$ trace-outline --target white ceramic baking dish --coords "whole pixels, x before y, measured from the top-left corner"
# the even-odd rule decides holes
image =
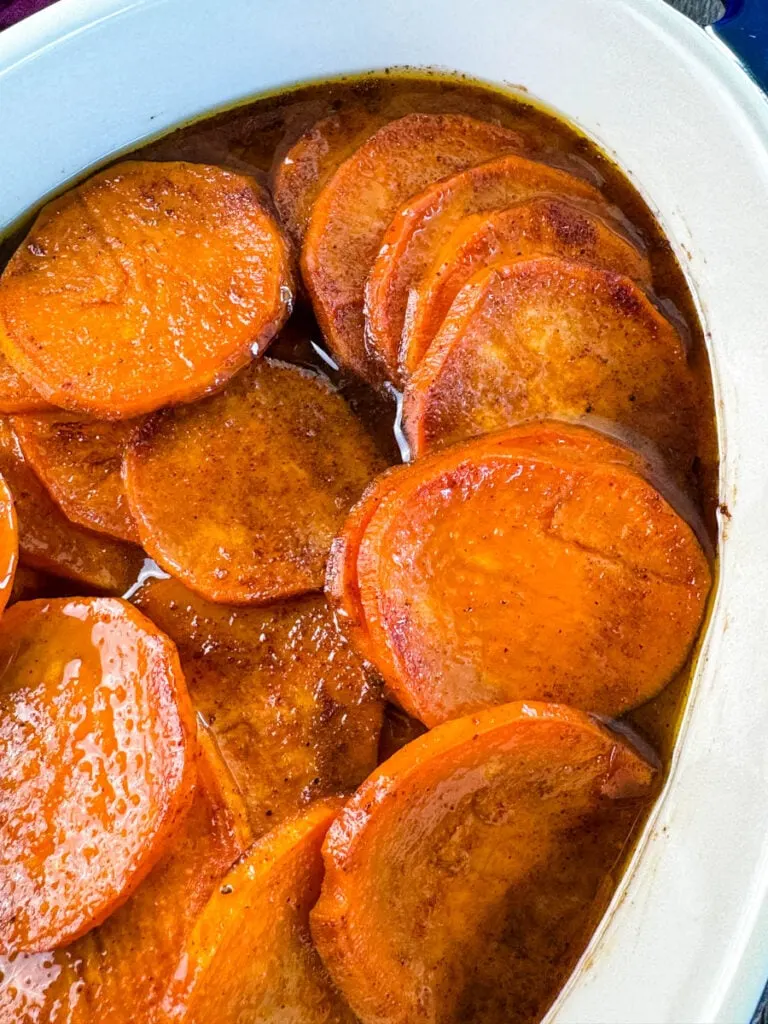
[[[439,65],[498,83],[515,83],[574,121],[616,158],[655,209],[686,270],[706,327],[715,383],[722,458],[720,582],[670,778],[602,926],[550,1018],[571,1024],[673,1024],[748,1021],[768,972],[768,326],[768,102],[726,47],[657,0],[137,0],[64,0],[0,36],[0,225],[8,225],[49,193],[90,167],[185,119],[300,80],[395,65]]]

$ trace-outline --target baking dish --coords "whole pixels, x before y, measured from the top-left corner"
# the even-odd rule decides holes
[[[758,999],[768,964],[768,810],[762,797],[768,777],[768,673],[761,658],[768,608],[763,577],[768,567],[768,538],[763,527],[768,488],[766,460],[768,357],[764,326],[768,317],[768,102],[728,49],[656,0],[489,0],[482,5],[466,0],[391,0],[386,6],[365,0],[138,0],[65,0],[0,37],[0,225],[8,227],[41,199],[87,169],[180,122],[296,81],[397,65],[436,65],[524,90],[576,123],[623,167],[657,214],[686,271],[707,333],[718,411],[721,453],[721,537],[719,585],[669,780],[607,915],[570,984],[550,1013],[550,1020],[568,1022],[746,1021]],[[738,44],[739,15],[721,33]]]

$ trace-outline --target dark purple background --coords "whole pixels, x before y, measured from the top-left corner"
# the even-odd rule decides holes
[[[49,5],[52,0],[0,0],[0,29],[5,28],[14,23],[24,18]]]
[[[0,30],[49,5],[54,0],[0,0]],[[705,24],[715,20],[722,14],[723,6],[722,0],[667,0],[674,6],[695,19]]]

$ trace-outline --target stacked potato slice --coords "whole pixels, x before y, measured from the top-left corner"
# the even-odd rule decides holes
[[[651,263],[597,187],[564,169],[531,159],[522,134],[460,113],[411,113],[383,123],[349,113],[313,124],[272,170],[273,202],[254,177],[203,164],[126,161],[98,174],[44,208],[0,280],[0,471],[0,603],[6,607],[20,551],[25,573],[47,572],[91,594],[16,601],[0,623],[0,1023],[189,1022],[391,1024],[537,1021],[572,968],[612,890],[613,871],[659,785],[659,761],[637,738],[604,724],[657,695],[686,663],[702,621],[713,573],[684,499],[698,447],[699,397],[682,336],[653,303]],[[373,389],[402,391],[404,428],[414,461],[390,469],[374,438],[327,376],[262,354],[292,312],[296,245],[304,285],[331,356]],[[678,486],[658,487],[654,450]],[[42,585],[27,574],[16,595]]]

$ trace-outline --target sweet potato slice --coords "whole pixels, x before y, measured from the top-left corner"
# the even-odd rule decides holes
[[[636,749],[583,713],[557,705],[515,703],[443,725],[414,741],[390,759],[363,785],[329,830],[323,849],[326,871],[321,896],[310,917],[313,937],[326,966],[362,1024],[406,1024],[478,1021],[514,1024],[539,1020],[574,965],[605,906],[625,844],[654,790],[658,771]]]
[[[125,602],[108,598],[68,598],[18,603],[5,612],[0,629],[0,953],[44,952],[72,941],[102,921],[128,898],[169,846],[188,807],[194,780],[195,720],[175,648],[142,614]]]
[[[17,517],[11,492],[2,476],[0,476],[0,613],[3,611],[11,596],[18,564],[18,536]]]
[[[377,116],[362,108],[353,108],[337,112],[321,119],[307,129],[290,147],[273,169],[271,176],[272,195],[283,227],[296,246],[300,249],[316,198],[326,183],[344,161],[377,130],[393,118],[385,113]]]
[[[209,600],[232,604],[262,603],[322,587],[328,550],[345,514],[382,465],[373,442],[325,378],[287,364],[265,359],[238,376],[224,391],[193,406],[181,407],[150,419],[127,450],[124,471],[129,502],[145,548],[160,565]]]
[[[332,984],[312,944],[309,929],[309,913],[319,894],[323,873],[321,847],[328,828],[341,806],[340,800],[319,803],[259,841],[237,863],[214,892],[196,924],[163,1003],[162,1021],[183,1021],[187,1024],[237,1024],[246,1020],[254,1024],[286,1024],[289,1020],[308,1024],[355,1024],[356,1019]]]
[[[460,289],[481,269],[496,263],[542,256],[553,256],[596,265],[634,279],[650,287],[652,274],[649,260],[633,243],[613,229],[602,218],[583,207],[553,197],[539,197],[490,214],[474,214],[462,220],[437,254],[435,260],[415,290],[410,293],[401,346],[409,355],[409,365],[417,366],[439,329]]]
[[[172,403],[190,401],[216,388],[266,347],[287,315],[291,301],[291,274],[287,249],[269,209],[267,195],[255,179],[221,168],[199,164],[130,161],[110,167],[45,206],[0,278],[0,345],[11,363],[45,399],[64,408],[109,419],[132,417]]]
[[[614,717],[658,694],[684,662],[699,629],[712,579],[708,563],[694,532],[654,487],[629,464],[551,444],[521,446],[512,431],[451,448],[410,466],[378,504],[359,543],[356,574],[370,655],[404,709],[430,726],[492,704],[518,699],[551,699]]]
[[[53,408],[12,366],[0,350],[0,413],[7,414],[47,411]]]
[[[71,522],[54,502],[24,457],[17,439],[7,420],[0,417],[0,471],[11,489],[17,514],[20,552],[22,561],[35,568],[82,583],[97,589],[122,594],[135,582],[145,556],[140,548],[95,533]]]
[[[232,804],[231,784],[221,760],[203,732],[197,768],[197,783],[190,810],[171,849],[150,873],[127,903],[98,927],[64,949],[48,954],[26,954],[0,959],[0,1021],[25,1024],[156,1024],[158,1006],[197,918],[217,884],[252,841],[237,804]]]
[[[341,531],[332,544],[326,575],[326,595],[335,611],[338,623],[365,658],[376,663],[389,679],[398,673],[391,663],[384,669],[385,648],[371,646],[360,591],[358,576],[358,560],[361,542],[371,519],[384,498],[402,482],[405,486],[414,480],[414,473],[405,465],[388,470],[374,481],[350,512]],[[644,458],[613,439],[595,431],[572,425],[551,422],[528,422],[509,429],[501,443],[506,446],[513,442],[517,451],[531,450],[535,453],[546,447],[554,447],[572,459],[583,458],[617,462],[631,466],[647,478],[653,475]]]
[[[404,429],[414,454],[501,428],[527,417],[550,416],[577,419],[591,414],[651,441],[682,480],[688,479],[697,450],[698,388],[680,335],[631,280],[603,269],[552,258],[495,265],[475,275],[460,293],[435,340],[406,387],[403,409]]]
[[[58,413],[12,416],[11,425],[26,459],[56,502],[71,521],[91,529],[126,541],[138,543],[139,538],[135,523],[129,509],[121,474],[124,449],[142,420],[103,421],[83,420],[68,413]]]
[[[439,115],[411,114],[383,126],[340,165],[315,200],[302,251],[302,274],[326,341],[339,362],[370,382],[379,383],[381,375],[375,354],[365,348],[363,311],[365,283],[389,223],[401,205],[432,182],[522,146],[521,136],[505,128],[458,114]]]
[[[393,379],[400,381],[414,370],[414,354],[401,351],[410,293],[418,287],[458,225],[468,215],[500,210],[538,195],[546,194],[593,203],[594,209],[608,213],[609,207],[597,189],[569,173],[516,155],[506,155],[471,168],[426,188],[417,196],[412,197],[394,216],[384,236],[365,288],[366,328],[369,345],[384,363]]]
[[[263,608],[232,608],[207,602],[173,579],[148,581],[132,599],[177,645],[193,704],[206,720],[248,806],[253,833],[257,837],[297,811],[311,799],[354,790],[376,765],[383,708],[377,680],[339,632],[323,595],[310,595]]]

